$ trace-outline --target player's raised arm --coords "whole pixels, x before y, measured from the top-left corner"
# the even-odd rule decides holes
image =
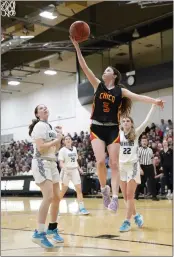
[[[96,89],[101,81],[97,78],[96,77],[94,74],[87,65],[85,60],[83,56],[82,55],[78,42],[76,41],[71,37],[70,38],[76,50],[79,63],[82,69],[92,86]]]
[[[139,135],[137,134],[141,135],[141,134],[145,129],[150,122],[151,119],[154,113],[156,106],[157,105],[153,104],[149,112],[146,117],[146,118],[139,127],[136,128],[136,135]]]
[[[142,102],[154,104],[160,106],[162,108],[164,108],[164,101],[160,99],[155,99],[147,96],[136,94],[124,88],[122,88],[122,95],[123,97],[127,97],[131,99],[131,100],[140,101]]]

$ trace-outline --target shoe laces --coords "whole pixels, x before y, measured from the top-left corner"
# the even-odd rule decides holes
[[[56,234],[58,234],[58,229],[57,228],[52,231]]]
[[[130,225],[128,221],[126,219],[123,224],[124,229],[127,225]]]
[[[35,233],[37,233],[42,236],[45,237],[46,237],[46,232],[40,232],[39,234],[38,230],[35,230]]]
[[[43,237],[43,241],[45,241],[50,244],[48,245],[52,245],[51,244],[46,236],[46,234],[47,233],[43,232],[39,234]]]
[[[137,222],[140,217],[139,213],[138,215],[137,215],[134,217]]]

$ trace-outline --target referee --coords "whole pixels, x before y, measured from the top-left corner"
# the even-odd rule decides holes
[[[156,196],[156,187],[155,174],[155,170],[153,164],[153,153],[152,149],[148,147],[148,141],[146,137],[142,137],[141,142],[141,147],[139,147],[138,153],[140,165],[142,170],[144,174],[144,178],[143,179],[145,184],[148,178],[150,190],[150,192],[152,195],[152,200],[156,201],[160,201],[159,200]],[[139,189],[140,187],[138,185],[136,192],[136,197],[134,198],[138,199],[139,193]]]

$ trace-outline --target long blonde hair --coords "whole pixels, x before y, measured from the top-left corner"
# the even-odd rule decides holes
[[[135,130],[134,123],[133,119],[129,116],[125,117],[124,118],[124,119],[128,118],[131,122],[131,128],[127,136],[128,140],[130,141],[134,141],[136,136]],[[122,130],[124,130],[122,126],[121,129]]]

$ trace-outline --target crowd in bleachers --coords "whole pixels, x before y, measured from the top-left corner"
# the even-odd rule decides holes
[[[28,140],[22,141],[16,141],[12,140],[9,144],[1,145],[1,172],[2,176],[8,176],[23,175],[27,175],[32,174],[30,168],[31,170],[31,163],[33,151],[33,147],[32,143],[27,141]]]
[[[16,141],[12,140],[11,143],[5,145],[1,145],[1,175],[4,176],[32,175],[31,168],[31,163],[33,151],[33,147],[32,143],[27,141],[28,140],[22,141]],[[151,147],[153,151],[154,155],[154,163],[157,167],[157,170],[160,163],[160,152],[163,148],[163,140],[165,139],[168,143],[169,148],[173,149],[173,124],[171,120],[168,120],[165,124],[165,120],[161,120],[161,124],[157,125],[153,123],[148,127],[147,127],[145,131],[141,136],[146,135],[149,143],[149,147]],[[79,164],[82,168],[84,172],[88,172],[95,167],[95,159],[91,145],[90,140],[90,136],[88,132],[81,132],[78,136],[75,132],[73,136],[69,134],[72,137],[74,146],[76,146],[78,151],[79,159]],[[106,154],[106,166],[109,167],[107,152]],[[163,173],[157,177],[158,180],[163,177]],[[164,184],[165,187],[165,181]]]

